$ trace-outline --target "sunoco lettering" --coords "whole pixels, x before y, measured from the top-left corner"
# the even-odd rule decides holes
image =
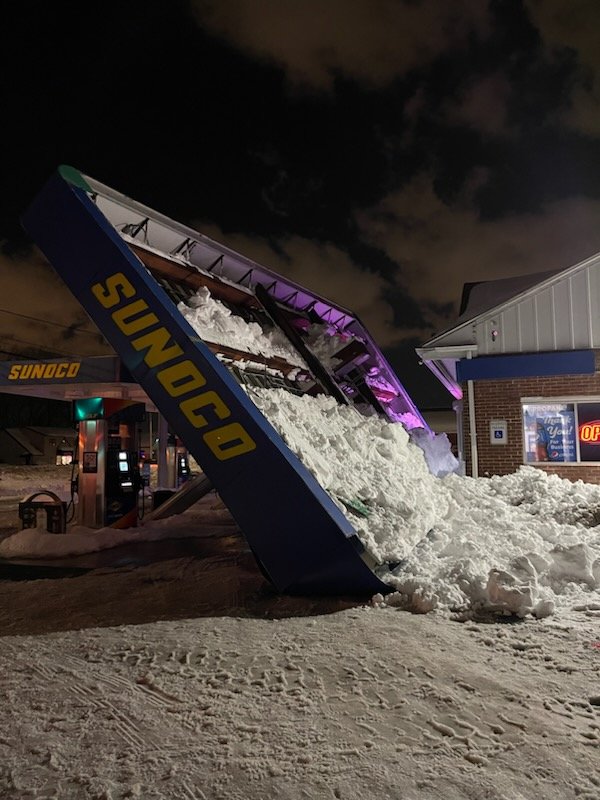
[[[144,362],[151,369],[157,369],[156,378],[170,397],[179,399],[179,410],[194,428],[214,428],[203,435],[204,442],[218,460],[224,461],[252,451],[257,445],[239,422],[230,422],[224,425],[218,424],[231,416],[231,411],[215,390],[206,387],[207,379],[190,359],[177,360],[185,354],[164,326],[148,331],[160,321],[143,299],[136,298],[137,290],[124,274],[119,272],[108,277],[104,283],[96,283],[91,288],[92,293],[102,307],[108,310],[115,309],[111,314],[112,320],[120,331],[128,337],[133,348],[140,352],[145,351]]]
[[[61,380],[75,377],[78,373],[81,366],[81,361],[76,362],[12,364],[10,368],[8,376],[8,380],[40,380],[57,379]]]
[[[596,444],[600,443],[600,420],[596,420],[581,425],[579,431],[580,441],[590,444]]]

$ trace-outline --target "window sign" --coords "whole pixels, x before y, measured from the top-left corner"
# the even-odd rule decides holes
[[[97,473],[98,469],[98,455],[97,451],[84,451],[83,456],[83,473]]]
[[[578,428],[580,455],[580,460],[586,462],[593,461],[595,462],[600,461],[600,402],[588,403],[578,403]]]
[[[547,462],[555,462],[564,463],[577,461],[575,422],[575,408],[573,403],[550,403],[546,404],[523,404],[525,455],[526,463]],[[596,459],[600,461],[600,445],[597,451]],[[597,404],[598,414],[600,420],[600,404]]]

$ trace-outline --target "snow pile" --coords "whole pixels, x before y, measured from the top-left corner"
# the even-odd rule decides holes
[[[423,452],[428,466],[431,473],[437,477],[442,477],[458,471],[459,466],[459,460],[452,454],[450,441],[445,433],[436,434],[421,427],[410,428],[410,440],[419,447]]]
[[[279,357],[285,359],[290,364],[306,368],[306,364],[279,328],[266,331],[256,322],[247,322],[241,317],[233,313],[221,302],[213,298],[207,287],[201,287],[187,302],[178,304],[178,309],[188,322],[203,339],[216,344],[220,344],[246,352],[262,355],[266,357]]]
[[[590,593],[600,602],[600,528],[592,527],[600,517],[600,486],[569,482],[527,466],[514,475],[489,479],[472,479],[451,474],[440,480],[429,471],[423,450],[412,443],[403,427],[375,417],[365,419],[352,408],[339,406],[329,397],[296,397],[282,391],[251,390],[252,399],[329,494],[344,508],[344,500],[363,504],[369,516],[351,516],[358,536],[379,563],[400,562],[399,567],[381,577],[398,591],[386,601],[424,612],[437,606],[543,617],[554,609],[590,601]]]
[[[516,474],[491,480],[449,476],[442,481],[451,494],[450,513],[440,520],[394,572],[390,582],[403,596],[406,603],[426,597],[446,607],[526,615],[547,616],[556,607],[564,608],[600,599],[600,535],[597,528],[588,526],[581,518],[579,504],[585,498],[590,508],[598,501],[599,487],[580,483],[574,484],[530,467],[523,467]],[[530,495],[532,503],[515,506],[511,501],[521,495]]]
[[[348,337],[344,338],[336,331],[329,326],[324,324],[311,324],[307,330],[307,337],[305,343],[308,348],[318,359],[325,368],[332,371],[340,364],[340,359],[335,356],[352,340]]]
[[[339,405],[334,398],[322,395],[316,397],[296,396],[282,390],[248,389],[250,397],[308,469],[344,512],[348,501],[363,504],[368,512],[368,517],[352,516],[352,522],[360,538],[378,562],[396,562],[406,557],[412,548],[448,510],[450,496],[444,486],[430,472],[420,449],[411,443],[404,427],[376,416],[365,417],[352,407]]]
[[[187,321],[202,338],[213,343],[225,345],[242,351],[262,355],[266,357],[281,357],[289,363],[307,369],[307,365],[280,328],[276,327],[265,331],[257,322],[247,322],[240,316],[231,312],[226,305],[213,297],[207,287],[201,287],[191,298],[178,304],[178,309]],[[326,369],[333,371],[339,362],[335,355],[353,339],[341,335],[328,324],[309,324],[305,329],[304,344],[316,356]]]

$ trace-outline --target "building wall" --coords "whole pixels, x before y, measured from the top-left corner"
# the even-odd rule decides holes
[[[544,398],[586,396],[600,397],[600,358],[597,350],[595,375],[572,375],[536,378],[473,381],[479,473],[480,477],[497,474],[502,475],[512,473],[524,463],[523,452],[523,435],[521,401],[522,397],[540,397]],[[572,480],[580,479],[590,483],[600,483],[600,465],[576,464],[546,464],[534,466],[547,472]],[[466,383],[463,387],[464,395],[463,413],[464,435],[464,452],[466,463],[466,474],[472,475],[468,397]],[[507,445],[491,445],[490,440],[490,421],[496,419],[507,420]]]
[[[3,430],[0,430],[0,464],[23,465],[29,462],[35,464],[39,463],[36,457],[28,456],[26,449],[15,441],[12,437]]]
[[[477,318],[473,324],[479,355],[567,350],[571,349],[592,349],[600,346],[600,319],[596,311],[600,294],[600,254],[596,254],[573,268],[537,285],[535,289],[506,302],[499,308],[493,309]]]

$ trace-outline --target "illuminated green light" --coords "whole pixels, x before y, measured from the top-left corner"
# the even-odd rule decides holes
[[[104,416],[104,405],[103,398],[96,397],[77,400],[74,401],[74,418],[76,422],[87,420],[102,419]]]

